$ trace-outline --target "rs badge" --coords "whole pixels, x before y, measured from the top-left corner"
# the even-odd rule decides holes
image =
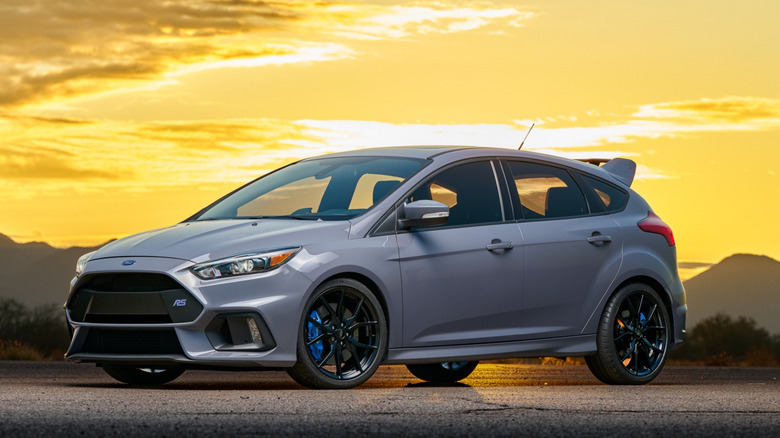
[[[182,307],[186,306],[186,299],[178,299],[174,301],[173,306],[176,307]]]

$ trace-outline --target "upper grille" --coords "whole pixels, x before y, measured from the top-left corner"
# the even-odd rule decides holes
[[[85,278],[68,300],[67,308],[73,321],[81,322],[128,324],[151,324],[189,322],[194,320],[201,313],[203,306],[188,291],[172,278],[162,274],[140,273],[112,273],[110,274],[97,274]]]

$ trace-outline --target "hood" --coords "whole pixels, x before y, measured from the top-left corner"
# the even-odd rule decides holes
[[[238,254],[294,246],[299,246],[326,241],[347,239],[350,225],[348,221],[306,221],[286,219],[263,219],[261,220],[223,220],[186,222],[169,227],[150,231],[123,238],[105,245],[92,256],[92,260],[117,257],[161,257],[187,260],[197,263],[232,256]]]

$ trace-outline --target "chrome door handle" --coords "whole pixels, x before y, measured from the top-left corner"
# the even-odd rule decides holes
[[[493,243],[486,245],[486,249],[489,251],[506,250],[512,249],[514,245],[510,242],[499,242],[497,243]]]

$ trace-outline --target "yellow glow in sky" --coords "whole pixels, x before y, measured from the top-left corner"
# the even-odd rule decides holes
[[[737,252],[765,254],[780,260],[780,234],[775,231],[780,153],[780,57],[778,53],[780,3],[757,0],[693,2],[557,1],[518,2],[262,1],[178,0],[26,1],[6,0],[0,3],[0,232],[20,241],[40,240],[61,246],[90,245],[182,220],[231,189],[287,162],[321,153],[386,145],[425,144],[464,144],[515,148],[532,122],[537,125],[523,148],[570,157],[629,157],[640,165],[635,187],[675,231],[680,261],[713,262]]]

